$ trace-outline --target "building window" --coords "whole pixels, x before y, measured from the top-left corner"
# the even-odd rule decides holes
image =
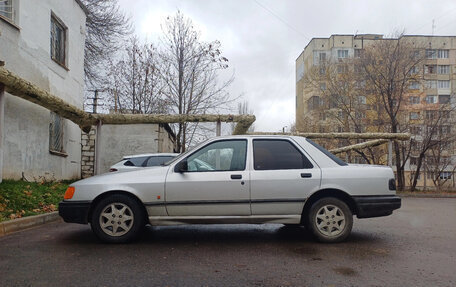
[[[49,150],[54,152],[58,152],[60,153],[64,152],[63,140],[64,122],[63,118],[62,118],[58,115],[52,112],[51,113],[51,120],[49,130]]]
[[[361,49],[355,49],[354,52],[354,57],[359,58],[361,57],[363,50]]]
[[[440,126],[440,134],[450,134],[451,130],[451,126],[447,125],[442,125],[444,126]]]
[[[2,16],[10,20],[13,20],[13,11],[12,0],[0,0],[0,16]]]
[[[361,104],[366,104],[366,97],[364,96],[358,96],[358,102]]]
[[[436,72],[436,65],[425,65],[425,73],[428,74],[435,74]]]
[[[439,65],[438,68],[437,72],[439,73],[437,74],[449,74],[449,65]]]
[[[410,129],[410,133],[414,135],[420,135],[422,130],[421,126],[411,126]],[[416,143],[415,141],[412,143]]]
[[[437,115],[436,111],[431,110],[427,110],[426,112],[425,110],[425,115],[427,120],[431,120],[435,119]]]
[[[410,157],[410,165],[417,165],[418,158],[416,157]]]
[[[326,53],[324,52],[320,52],[319,55],[319,61],[322,62],[326,61]]]
[[[426,103],[430,104],[434,104],[437,103],[437,96],[433,95],[430,95],[426,96]]]
[[[321,91],[325,91],[326,89],[326,83],[320,83],[320,89]]]
[[[437,87],[437,81],[435,80],[427,80],[426,83],[427,88],[430,89],[436,89]]]
[[[419,113],[417,112],[410,112],[409,116],[410,120],[415,120],[419,119]]]
[[[450,102],[450,95],[439,95],[439,103],[442,104],[449,104]]]
[[[442,179],[446,180],[447,179],[451,179],[452,173],[453,172],[443,171],[445,172],[441,172],[439,178]]]
[[[338,58],[348,58],[348,50],[339,50],[337,51],[338,53]]]
[[[321,67],[320,65],[319,71],[320,75],[324,75],[326,72],[326,68],[323,64]]]
[[[409,101],[411,105],[415,104],[419,104],[420,102],[420,97],[418,96],[411,96],[410,98],[409,96]]]
[[[419,82],[414,81],[410,83],[410,87],[409,88],[413,90],[421,89],[420,88],[420,86]]]
[[[449,58],[449,50],[438,50],[438,58]]]
[[[410,69],[410,74],[413,75],[415,75],[419,73],[419,71],[418,67],[414,66]]]
[[[52,14],[51,19],[51,36],[50,40],[51,58],[58,63],[66,67],[66,28],[64,24]]]
[[[337,67],[337,71],[339,74],[346,73],[347,69],[348,68],[344,65],[338,65]]]
[[[438,83],[438,88],[441,89],[449,89],[450,87],[450,81],[448,80],[439,80]]]
[[[429,59],[435,59],[437,58],[437,54],[435,49],[426,49],[426,58]]]

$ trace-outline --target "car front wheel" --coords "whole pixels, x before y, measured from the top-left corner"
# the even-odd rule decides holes
[[[333,243],[342,241],[348,237],[352,229],[353,223],[353,218],[352,213],[346,203],[336,198],[330,197],[320,199],[313,204],[309,211],[307,223],[313,235],[321,242]]]
[[[101,200],[96,206],[92,215],[91,222],[91,226],[93,231],[98,238],[105,242],[112,243],[123,243],[128,242],[136,238],[145,225],[143,212],[137,201],[127,195],[121,194],[115,194]]]

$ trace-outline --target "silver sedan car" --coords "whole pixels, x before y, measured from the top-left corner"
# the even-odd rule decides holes
[[[94,233],[103,241],[117,243],[130,241],[137,237],[146,224],[163,225],[214,223],[276,223],[306,226],[318,241],[325,242],[338,242],[347,238],[351,232],[354,214],[359,218],[386,216],[401,207],[401,199],[396,196],[394,175],[392,169],[386,166],[356,165],[347,164],[311,140],[302,137],[284,136],[232,136],[215,138],[205,142],[188,152],[180,155],[166,165],[120,173],[109,173],[74,182],[68,189],[59,207],[59,213],[66,222],[90,224]]]

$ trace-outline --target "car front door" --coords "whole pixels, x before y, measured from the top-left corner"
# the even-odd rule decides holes
[[[253,139],[253,164],[251,172],[251,201],[252,215],[301,215],[305,200],[312,192],[317,191],[320,185],[321,172],[318,166],[309,158],[305,154],[293,141],[285,139]]]
[[[169,216],[233,216],[250,215],[250,186],[249,173],[246,167],[247,155],[247,139],[236,139],[234,140],[220,140],[209,143],[179,162],[169,170],[166,181],[166,207]]]

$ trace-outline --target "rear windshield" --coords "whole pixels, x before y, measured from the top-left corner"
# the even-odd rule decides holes
[[[311,140],[307,138],[306,139],[307,141],[322,152],[323,153],[330,158],[339,165],[342,166],[347,166],[348,164],[336,156],[331,153],[323,147],[319,145]]]
[[[141,167],[148,157],[146,156],[144,157],[140,157],[126,158],[124,158],[128,160],[124,163],[124,166],[132,166]]]

